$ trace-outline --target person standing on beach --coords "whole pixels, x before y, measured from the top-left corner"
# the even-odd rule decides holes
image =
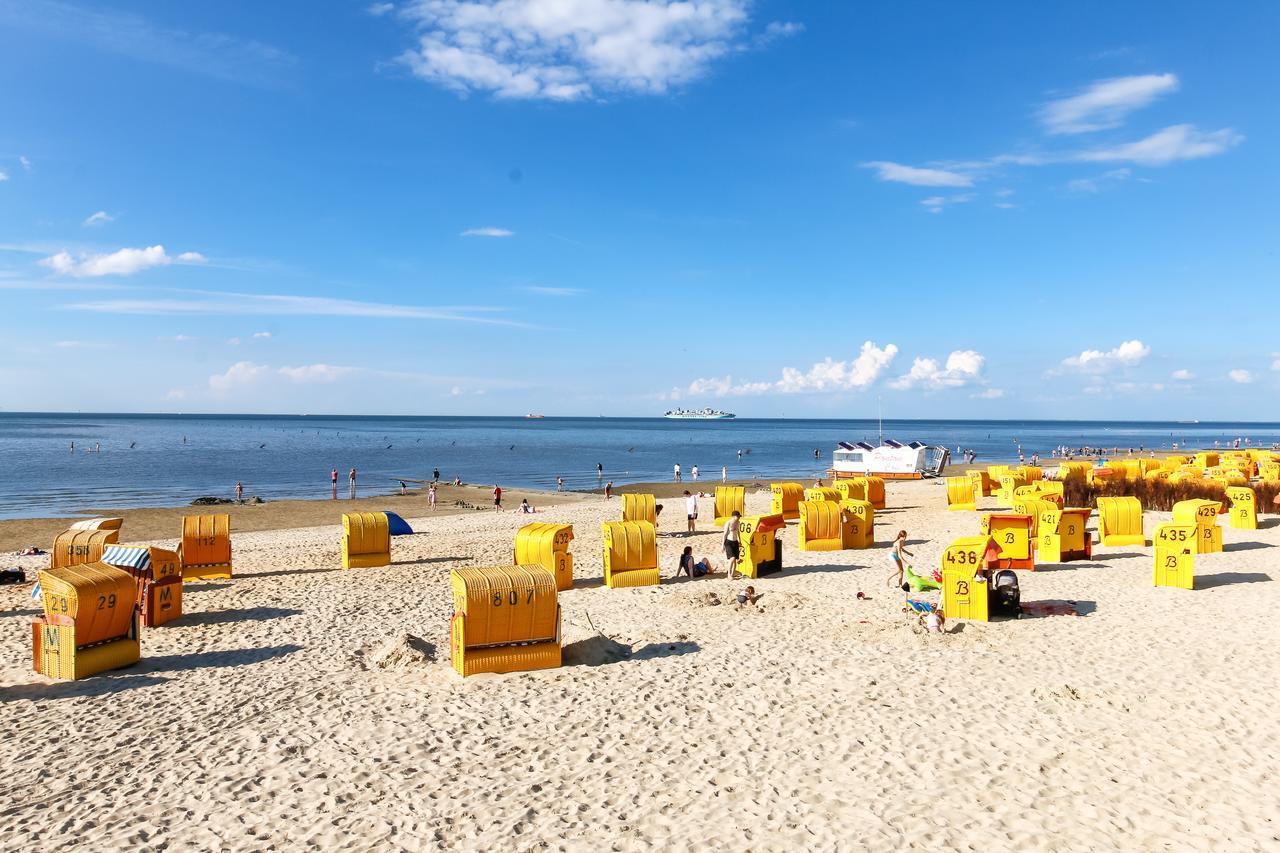
[[[725,525],[723,542],[725,555],[728,561],[727,578],[731,581],[735,580],[737,575],[736,570],[740,556],[740,547],[739,530],[741,515],[739,511],[735,510]]]
[[[722,482],[727,482],[727,466],[722,466]]]
[[[562,476],[557,476],[557,492],[563,492],[564,481]]]
[[[693,481],[697,481],[699,476],[699,470],[697,465],[693,465],[691,471],[691,476]]]
[[[243,486],[241,481],[237,481],[235,488],[236,494],[236,499],[237,503],[243,503]]]
[[[338,476],[338,472],[336,468],[331,469],[331,483],[333,494],[336,499],[336,495]]]
[[[349,476],[349,482],[350,498],[353,499],[356,497],[357,485],[356,487],[357,479],[357,472],[354,467],[350,469]]]
[[[429,508],[433,511],[435,511],[437,502],[437,490],[436,485],[434,482],[429,486],[428,493],[428,500]]]
[[[433,483],[440,481],[440,472],[438,467],[434,468],[432,473],[433,477]]]
[[[606,500],[610,499],[612,495],[613,484],[611,480],[605,484],[604,491],[604,496]]]
[[[495,484],[493,492],[495,511],[501,511],[502,507],[501,508],[502,491],[501,487]]]
[[[679,463],[674,464],[674,482],[681,482],[682,478],[681,467]]]
[[[696,522],[698,515],[698,510],[697,497],[693,495],[688,490],[684,490],[684,495],[686,503],[687,517],[687,530],[689,534],[695,533]]]

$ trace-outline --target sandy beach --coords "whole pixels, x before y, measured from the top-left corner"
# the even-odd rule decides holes
[[[542,672],[460,678],[448,667],[449,569],[510,562],[513,533],[529,516],[480,510],[410,518],[417,535],[395,539],[390,568],[343,571],[338,568],[338,524],[235,533],[235,580],[186,584],[182,619],[143,633],[140,665],[81,681],[54,683],[30,673],[30,586],[0,588],[0,687],[8,722],[0,748],[8,772],[0,815],[0,838],[7,849],[238,849],[577,850],[1016,849],[1021,850],[1276,849],[1280,799],[1272,783],[1280,739],[1272,722],[1280,623],[1266,615],[1280,602],[1275,556],[1280,527],[1271,515],[1259,531],[1224,530],[1225,553],[1197,557],[1195,592],[1151,587],[1151,548],[1097,549],[1094,560],[1019,573],[1024,601],[1074,602],[1078,615],[950,625],[945,635],[927,635],[902,612],[902,593],[888,586],[887,542],[899,528],[908,529],[917,566],[933,566],[949,540],[976,531],[975,513],[947,513],[941,482],[890,483],[890,508],[877,515],[876,549],[827,553],[798,552],[793,524],[783,535],[785,571],[754,584],[765,595],[755,607],[730,603],[744,583],[714,577],[619,591],[601,587],[600,522],[620,513],[620,501],[574,495],[535,518],[574,523],[575,588],[562,593],[565,666]],[[699,534],[659,538],[660,562],[668,579],[684,544],[723,567],[707,498]],[[748,513],[766,510],[768,493],[749,493]],[[5,558],[35,571],[46,558]],[[1148,536],[1163,514],[1147,513]]]

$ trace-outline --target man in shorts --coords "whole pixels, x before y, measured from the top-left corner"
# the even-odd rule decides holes
[[[724,537],[723,542],[725,555],[728,561],[727,577],[731,582],[737,578],[736,567],[740,559],[740,548],[739,529],[741,513],[735,510],[724,526]]]
[[[696,522],[698,514],[697,496],[693,495],[688,490],[684,490],[684,495],[686,503],[687,515],[687,531],[691,534],[695,532]]]
[[[502,488],[496,484],[493,490],[493,492],[495,511],[501,511]]]

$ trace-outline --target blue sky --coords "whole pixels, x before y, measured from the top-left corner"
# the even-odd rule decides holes
[[[0,307],[0,407],[9,410],[609,415],[655,415],[672,406],[717,406],[747,416],[874,416],[878,398],[891,417],[1280,418],[1280,343],[1276,315],[1280,68],[1274,49],[1280,6],[1270,3],[895,4],[597,0],[382,3],[84,3],[0,0]]]

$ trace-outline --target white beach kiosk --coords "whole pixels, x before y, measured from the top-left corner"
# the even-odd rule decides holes
[[[891,439],[885,439],[878,448],[864,442],[853,443],[841,442],[833,453],[832,469],[828,472],[831,480],[871,476],[886,479],[920,479],[940,476],[949,459],[949,451],[944,447],[926,445],[916,440],[905,445]]]

